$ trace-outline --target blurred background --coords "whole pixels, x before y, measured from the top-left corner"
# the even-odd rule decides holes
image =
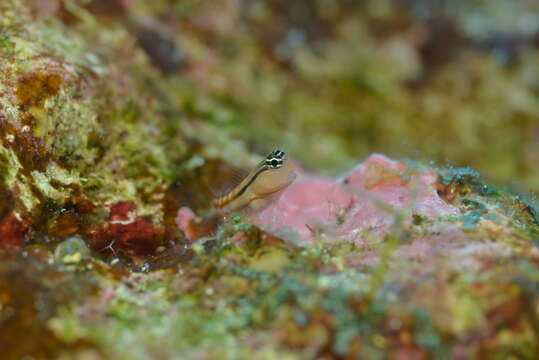
[[[532,0],[465,0],[362,0],[214,0],[184,1],[162,0],[91,0],[85,6],[102,20],[125,23],[154,64],[181,88],[186,82],[202,90],[195,99],[186,91],[178,95],[186,118],[202,122],[205,128],[214,128],[223,138],[242,141],[250,151],[263,153],[278,145],[292,153],[308,168],[318,172],[335,175],[348,169],[372,152],[380,152],[395,158],[409,158],[439,165],[470,166],[478,170],[491,182],[514,189],[539,190],[539,2]]]

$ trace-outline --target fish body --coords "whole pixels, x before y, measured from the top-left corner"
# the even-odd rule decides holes
[[[292,162],[283,151],[278,150],[274,150],[263,160],[245,177],[229,191],[213,200],[212,204],[213,208],[216,213],[224,214],[248,208],[252,210],[259,210],[264,207],[277,198],[281,191],[291,184],[295,180],[296,176],[294,166]]]

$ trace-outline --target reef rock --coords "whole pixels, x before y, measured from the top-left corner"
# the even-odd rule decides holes
[[[286,189],[276,202],[259,213],[250,217],[253,223],[268,232],[304,242],[319,238],[334,241],[344,240],[358,242],[367,235],[383,236],[395,221],[400,221],[403,212],[412,215],[434,218],[459,214],[458,209],[442,200],[437,192],[437,174],[432,168],[414,169],[399,161],[392,160],[380,154],[373,154],[347,174],[335,180],[321,177],[300,171],[300,175],[294,184]]]
[[[412,222],[414,218],[432,219],[447,216],[455,216],[460,213],[458,208],[442,199],[438,193],[438,175],[433,168],[406,165],[405,162],[392,160],[383,155],[373,154],[351,171],[338,179],[333,179],[312,174],[298,168],[298,177],[292,185],[285,189],[279,198],[261,211],[249,215],[248,220],[266,232],[290,242],[305,245],[319,241],[335,242],[348,241],[360,244],[370,236],[383,237],[396,222]],[[176,221],[178,226],[190,241],[197,238],[196,226],[191,222],[196,218],[190,209],[184,207],[179,210]]]

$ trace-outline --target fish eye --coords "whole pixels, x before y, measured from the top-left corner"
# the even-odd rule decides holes
[[[268,158],[266,161],[266,165],[273,169],[277,169],[281,167],[283,164],[283,163],[282,159],[276,158]]]
[[[282,151],[278,150],[273,150],[267,157],[265,162],[266,166],[267,166],[273,169],[277,169],[281,167],[283,164],[283,159],[287,156],[285,155],[287,154]]]

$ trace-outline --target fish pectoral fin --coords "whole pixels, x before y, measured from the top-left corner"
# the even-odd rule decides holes
[[[248,176],[249,172],[243,169],[230,166],[227,166],[226,171],[223,171],[223,174],[207,185],[210,191],[215,198],[222,197],[233,189],[237,186]]]

